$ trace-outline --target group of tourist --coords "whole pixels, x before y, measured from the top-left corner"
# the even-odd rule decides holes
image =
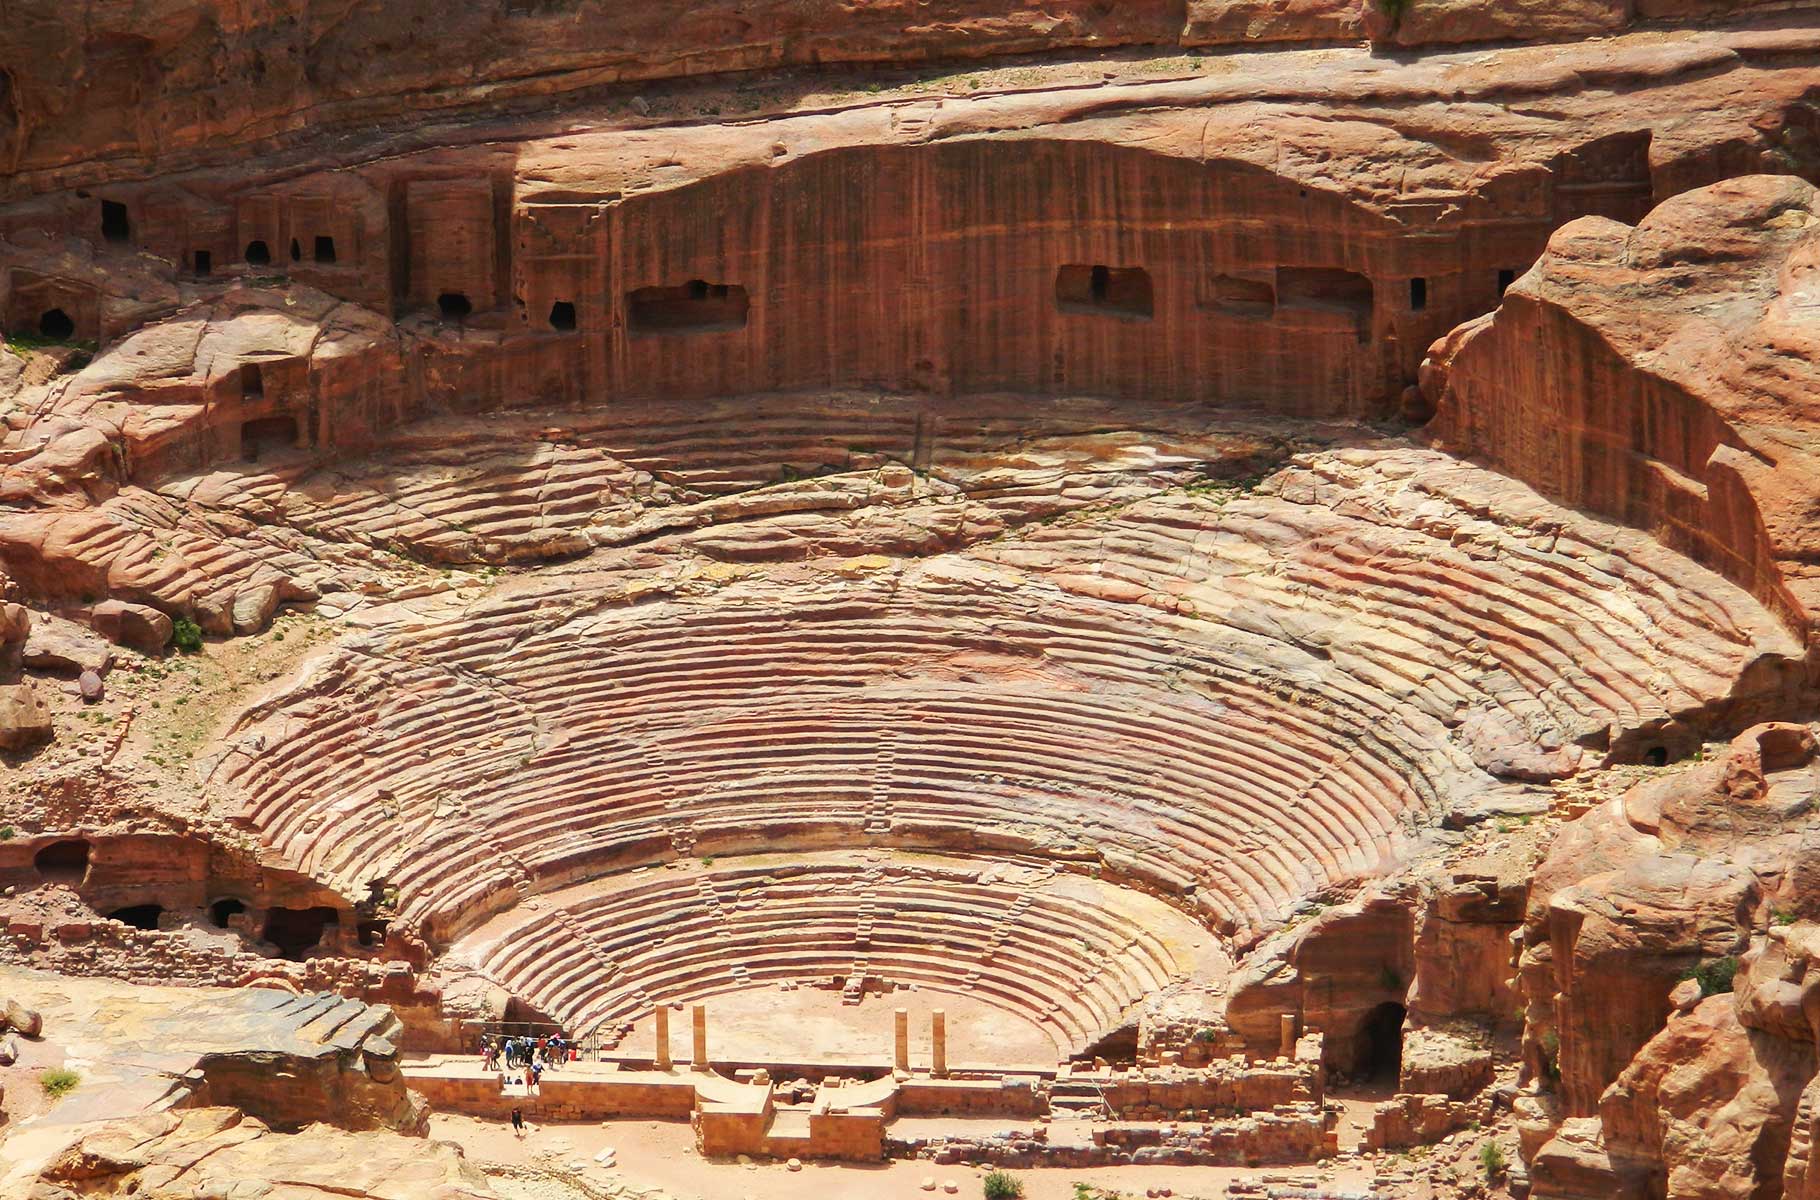
[[[481,1050],[484,1070],[500,1072],[502,1091],[506,1086],[524,1084],[528,1094],[541,1094],[541,1074],[579,1056],[574,1044],[558,1034],[537,1037],[523,1036],[502,1037],[488,1034],[481,1037]]]

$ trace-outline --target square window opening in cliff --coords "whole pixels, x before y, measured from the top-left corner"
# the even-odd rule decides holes
[[[1214,278],[1212,286],[1212,308],[1225,315],[1256,320],[1266,320],[1274,316],[1277,302],[1275,286],[1269,280],[1229,275],[1219,275]]]
[[[38,322],[40,336],[55,341],[65,341],[74,337],[76,331],[73,319],[62,308],[52,308],[41,314]]]
[[[192,257],[192,271],[198,277],[208,277],[212,272],[212,255],[209,250],[194,250]]]
[[[556,301],[552,305],[549,315],[549,324],[552,329],[563,332],[571,332],[577,328],[576,306],[570,301]]]
[[[1154,311],[1154,292],[1151,278],[1146,270],[1134,267],[1111,267],[1104,265],[1069,264],[1059,267],[1055,283],[1055,300],[1060,311],[1073,314],[1107,316],[1123,320],[1140,321],[1152,319]]]
[[[1413,312],[1419,312],[1424,311],[1427,305],[1427,280],[1423,277],[1414,277],[1409,280],[1408,286],[1409,292],[1409,309]]]
[[[317,236],[314,240],[314,258],[317,263],[332,264],[336,262],[336,252],[334,239],[330,236]]]
[[[1515,282],[1518,273],[1515,269],[1498,269],[1496,290],[1497,296],[1501,299],[1510,286]]]
[[[444,319],[457,320],[467,317],[472,311],[472,304],[465,294],[457,292],[443,292],[437,298],[438,311]]]
[[[104,240],[113,243],[123,243],[129,241],[131,236],[130,218],[125,204],[119,202],[103,200],[101,204],[101,229]]]
[[[675,287],[645,287],[628,292],[628,330],[635,335],[684,334],[736,330],[746,327],[750,307],[747,291],[743,286],[709,282],[697,279]]]
[[[262,368],[257,364],[245,364],[240,368],[239,375],[242,398],[260,397],[264,395],[264,390]]]
[[[1374,304],[1374,289],[1371,280],[1362,274],[1337,268],[1279,268],[1277,275],[1277,292],[1279,309],[1290,309],[1350,324],[1358,340],[1362,342],[1369,338]]]
[[[242,458],[248,462],[258,462],[263,455],[295,448],[298,441],[298,424],[293,416],[276,416],[245,421],[241,428]]]
[[[271,252],[266,242],[262,240],[255,240],[248,242],[243,255],[246,264],[260,266],[269,265],[271,261]]]

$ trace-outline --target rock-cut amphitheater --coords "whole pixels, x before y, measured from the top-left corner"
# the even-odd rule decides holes
[[[1820,0],[491,0],[177,0],[76,4],[21,0],[0,14],[0,1197],[28,1200],[912,1200],[925,1194],[1032,1200],[1820,1200]]]

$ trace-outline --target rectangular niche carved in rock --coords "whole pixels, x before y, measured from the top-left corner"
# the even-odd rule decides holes
[[[1278,304],[1285,309],[1294,309],[1309,313],[1329,314],[1349,321],[1358,339],[1363,342],[1369,338],[1374,304],[1374,289],[1371,280],[1364,275],[1338,268],[1279,268],[1277,275]]]
[[[1146,270],[1133,267],[1114,268],[1103,265],[1068,264],[1058,269],[1055,286],[1055,296],[1058,307],[1064,312],[1108,316],[1128,320],[1149,320],[1154,314],[1153,284]]]
[[[1213,277],[1210,303],[1205,305],[1225,315],[1253,319],[1269,319],[1274,315],[1276,304],[1276,288],[1268,279],[1223,274]]]
[[[747,324],[749,301],[746,289],[739,285],[711,284],[702,280],[692,280],[680,286],[638,288],[628,294],[628,330],[635,335],[709,332],[740,329]]]

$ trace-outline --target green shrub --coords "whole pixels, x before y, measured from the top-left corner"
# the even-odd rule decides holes
[[[1731,993],[1734,985],[1734,980],[1738,967],[1738,960],[1733,955],[1704,961],[1683,974],[1682,979],[1692,979],[1698,982],[1703,997]]]
[[[1796,913],[1778,909],[1772,909],[1771,915],[1773,923],[1777,926],[1788,926],[1794,924],[1798,918]]]
[[[1217,1034],[1215,1030],[1209,1027],[1203,1027],[1196,1030],[1192,1036],[1193,1041],[1200,1044],[1211,1044],[1216,1040]]]
[[[39,1076],[40,1087],[47,1096],[53,1099],[61,1098],[76,1087],[80,1082],[80,1075],[74,1070],[62,1067],[46,1069]]]
[[[1011,1175],[1001,1170],[995,1170],[985,1175],[983,1183],[983,1193],[986,1200],[1018,1200],[1024,1193],[1022,1184]]]
[[[1494,1141],[1489,1141],[1480,1146],[1479,1159],[1487,1183],[1492,1183],[1505,1174],[1507,1164],[1503,1149]]]
[[[1409,7],[1411,0],[1376,0],[1377,5],[1391,20],[1393,28],[1399,25]]]
[[[1540,1041],[1542,1071],[1549,1081],[1558,1081],[1560,1077],[1559,1064],[1559,1035],[1552,1029],[1545,1032]]]
[[[186,653],[195,653],[202,649],[202,631],[195,622],[186,617],[179,617],[173,623],[173,642],[177,649]]]
[[[0,826],[0,841],[11,840],[16,834],[15,828],[9,825],[7,826]]]

